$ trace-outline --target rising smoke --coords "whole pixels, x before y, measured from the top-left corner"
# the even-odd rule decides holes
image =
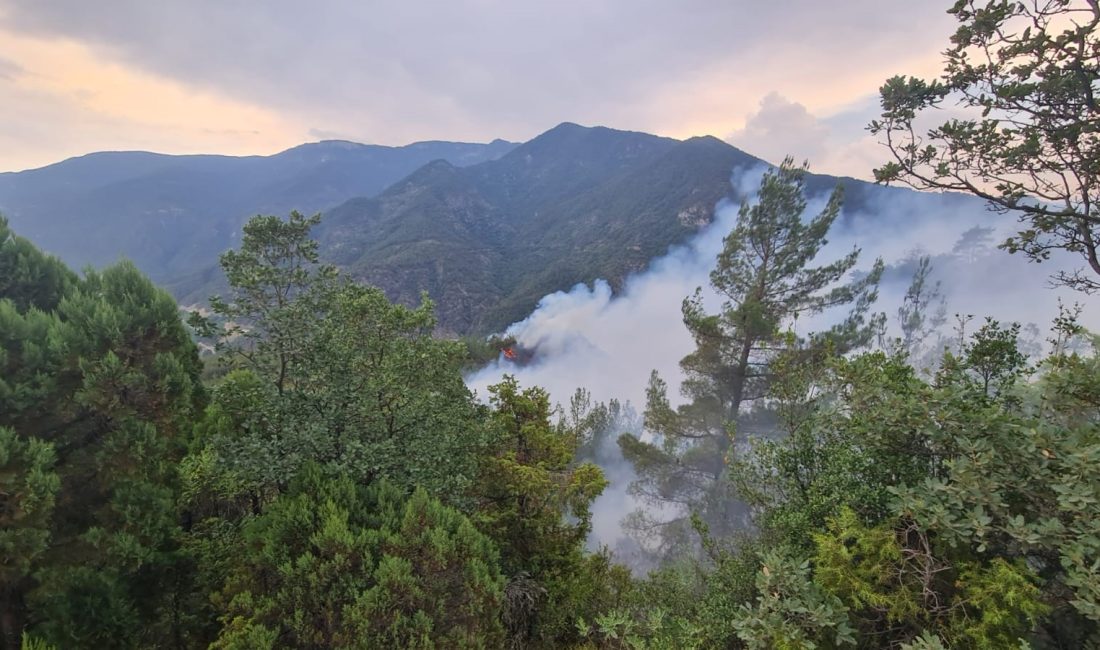
[[[502,357],[467,378],[467,383],[482,395],[505,374],[515,375],[521,384],[546,387],[554,401],[564,404],[579,386],[587,389],[597,401],[620,400],[643,409],[646,382],[654,368],[675,388],[682,380],[678,362],[694,348],[681,319],[681,302],[700,286],[711,310],[721,302],[709,289],[709,275],[725,236],[736,222],[738,206],[724,201],[716,207],[713,221],[685,243],[652,262],[646,270],[627,279],[619,295],[603,280],[545,296],[531,315],[507,329],[519,346],[536,351],[532,363],[520,367]],[[958,314],[1034,325],[1031,331],[1046,331],[1058,311],[1059,298],[1068,305],[1081,300],[1081,294],[1051,288],[1047,276],[1057,268],[1072,268],[1077,260],[1066,254],[1040,266],[994,247],[1018,226],[1011,217],[990,213],[982,202],[969,197],[886,190],[871,193],[856,209],[845,209],[831,231],[829,244],[820,252],[821,262],[836,258],[857,247],[862,250],[859,266],[866,270],[878,256],[887,264],[876,309],[892,318],[903,299],[920,255],[932,257],[932,281],[939,281],[948,316]],[[593,507],[593,543],[622,546],[621,518],[641,505],[627,492],[634,473],[614,445],[601,450],[600,459],[611,484]],[[735,196],[752,197],[766,168],[737,169],[731,179]],[[1100,323],[1100,311],[1086,303],[1080,322],[1094,331]],[[987,236],[960,250],[960,237],[977,227],[986,229]],[[827,324],[828,314],[795,325],[795,329],[805,333]],[[827,195],[811,196],[806,216],[816,215],[827,201]],[[675,402],[677,390],[668,396]]]

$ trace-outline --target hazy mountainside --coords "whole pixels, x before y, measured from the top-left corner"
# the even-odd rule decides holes
[[[217,254],[235,245],[243,222],[256,213],[285,213],[291,210],[318,211],[357,196],[371,196],[428,162],[442,158],[461,167],[497,158],[517,146],[499,139],[489,144],[422,142],[397,148],[336,141],[305,144],[271,156],[162,155],[144,152],[109,152],[90,154],[34,170],[0,174],[0,208],[17,231],[74,266],[103,265],[125,255],[155,279],[164,282],[196,271],[216,261]]]
[[[383,287],[391,299],[414,304],[424,290],[435,300],[443,333],[488,333],[525,317],[545,294],[604,277],[617,290],[625,278],[709,224],[719,200],[741,201],[730,177],[764,162],[711,136],[681,141],[647,134],[564,123],[519,146],[498,139],[488,145],[428,142],[393,148],[333,141],[304,145],[270,157],[170,156],[137,152],[92,154],[37,170],[0,175],[0,210],[8,214],[16,230],[73,265],[103,264],[125,255],[187,305],[226,290],[217,254],[236,245],[241,225],[250,214],[327,211],[318,232],[323,257],[356,279]],[[846,185],[846,215],[890,201],[918,200],[927,210],[939,211],[945,198],[827,176],[809,176],[806,188],[811,195],[825,195],[839,182]]]
[[[392,299],[413,304],[425,290],[437,301],[442,329],[452,333],[482,333],[496,331],[528,315],[543,295],[603,277],[617,290],[630,273],[639,270],[710,223],[719,200],[742,201],[729,179],[737,172],[764,165],[762,161],[714,137],[698,137],[682,141],[645,134],[565,123],[523,144],[499,159],[461,169],[442,161],[432,162],[373,198],[352,200],[327,212],[319,233],[324,255],[357,279],[383,287]],[[846,187],[846,211],[852,215],[884,201],[916,197],[937,211],[955,198],[918,194],[904,189],[886,188],[853,179],[814,175],[806,179],[810,195],[827,195],[839,182]],[[198,300],[202,292],[180,292]]]
[[[601,277],[615,284],[709,221],[716,203],[730,193],[730,171],[760,161],[712,137],[679,141],[645,134],[563,124],[520,146],[498,160],[461,169],[441,161],[430,164],[372,199],[355,199],[329,211],[319,233],[325,255],[355,277],[382,286],[395,300],[412,301],[425,289],[438,301],[442,327],[453,332],[486,332],[523,317],[543,294]]]

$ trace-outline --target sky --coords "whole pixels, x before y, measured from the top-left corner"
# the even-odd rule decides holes
[[[810,160],[815,171],[867,178],[884,153],[863,128],[876,115],[878,86],[893,74],[936,75],[953,26],[945,1],[878,0],[749,2],[745,0],[555,0],[453,0],[449,2],[298,0],[111,0],[0,0],[0,172],[32,168],[91,151],[136,149],[172,153],[270,154],[311,140],[338,139],[393,145],[432,139],[470,141],[527,140],[563,121],[641,131],[681,138],[709,133],[766,159],[778,160],[788,153]]]

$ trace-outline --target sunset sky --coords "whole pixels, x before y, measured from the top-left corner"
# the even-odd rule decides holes
[[[944,3],[885,0],[748,2],[743,0],[559,0],[551,3],[514,0],[336,2],[213,0],[167,1],[0,0],[0,172],[32,168],[91,151],[139,149],[173,153],[269,154],[310,140],[339,139],[394,145],[429,139],[485,141],[495,138],[525,140],[565,120],[679,137],[710,133],[772,161],[788,153],[810,160],[815,170],[866,177],[883,154],[863,129],[876,112],[878,86],[892,74],[936,75],[953,23]]]

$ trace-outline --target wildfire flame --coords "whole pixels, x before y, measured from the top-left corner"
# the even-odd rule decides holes
[[[510,347],[507,347],[502,350],[504,357],[509,360],[516,360],[516,353],[514,349]]]

